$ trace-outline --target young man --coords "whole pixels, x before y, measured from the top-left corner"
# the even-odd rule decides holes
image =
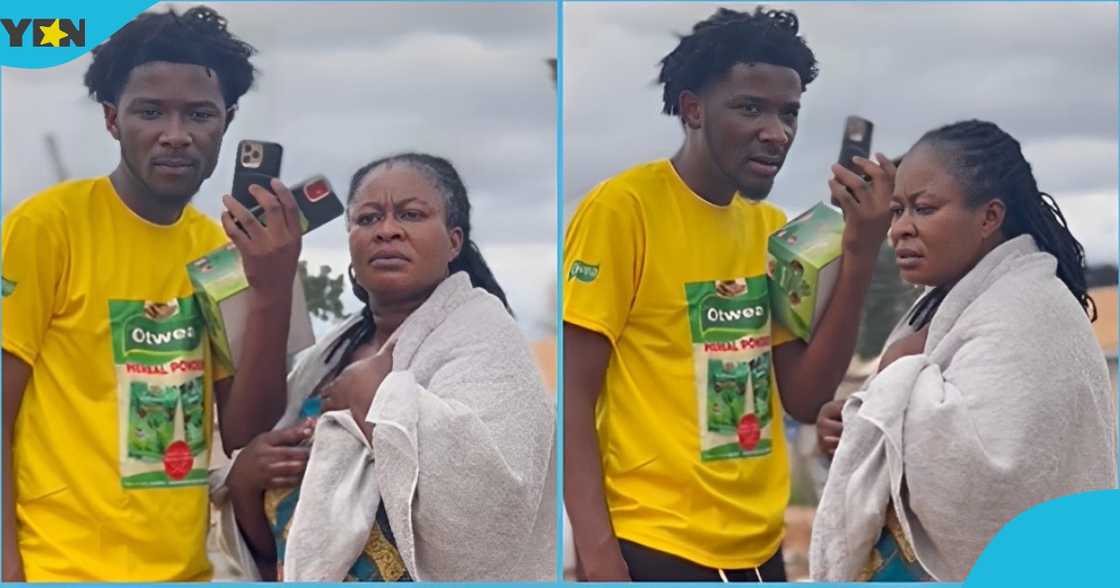
[[[799,34],[794,13],[759,9],[751,13],[723,9],[697,25],[661,63],[665,114],[680,116],[686,137],[674,158],[640,165],[600,184],[584,199],[570,224],[565,241],[564,349],[565,353],[565,502],[572,524],[581,577],[588,580],[733,581],[780,581],[786,578],[780,548],[789,493],[788,463],[781,421],[782,409],[801,422],[812,423],[844,374],[855,343],[860,311],[876,255],[889,223],[890,169],[862,160],[871,183],[835,165],[830,186],[847,216],[840,275],[826,313],[808,346],[770,319],[766,285],[766,238],[787,221],[780,210],[764,202],[794,140],[802,91],[817,75],[816,59]]]
[[[3,226],[3,540],[5,581],[201,581],[212,576],[205,549],[209,515],[207,479],[214,400],[227,449],[242,447],[254,435],[271,427],[283,409],[285,344],[293,280],[300,248],[294,201],[277,181],[272,185],[278,196],[257,188],[253,193],[269,211],[266,230],[226,201],[254,241],[242,250],[256,328],[246,339],[238,378],[230,378],[212,363],[204,325],[184,266],[225,243],[237,226],[228,213],[222,217],[227,232],[188,204],[217,164],[221,141],[241,97],[253,83],[252,47],[227,32],[225,19],[207,7],[196,7],[184,13],[144,13],[96,48],[84,81],[92,97],[102,104],[107,131],[120,145],[120,163],[109,176],[61,183],[27,199],[5,216]]]

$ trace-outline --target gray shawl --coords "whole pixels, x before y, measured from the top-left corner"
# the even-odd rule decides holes
[[[469,581],[552,580],[556,572],[555,409],[553,397],[546,392],[523,335],[497,299],[472,285],[464,272],[449,277],[394,333],[393,371],[380,385],[366,419],[375,425],[372,441],[365,440],[348,410],[321,415],[287,540],[284,568],[285,581],[341,581],[367,540],[379,504],[383,503],[401,555],[413,579]],[[289,406],[278,427],[295,423],[300,404],[332,366],[323,364],[324,353],[354,319],[350,319],[307,353],[288,378]]]
[[[810,552],[810,574],[815,581],[851,581],[861,572],[884,525],[888,501],[892,505],[921,565],[938,581],[962,581],[986,545],[1004,524],[1029,507],[1071,493],[1117,487],[1116,406],[1104,358],[1083,310],[1055,274],[1056,258],[1038,250],[1031,236],[1019,236],[992,250],[949,292],[931,321],[923,354],[901,358],[868,381],[843,407],[844,429],[814,522]],[[891,336],[892,342],[913,331],[902,321]]]

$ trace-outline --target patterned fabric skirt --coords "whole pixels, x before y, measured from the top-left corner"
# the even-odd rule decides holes
[[[856,580],[858,582],[904,582],[933,581],[932,577],[925,570],[918,561],[912,547],[903,532],[892,504],[888,504],[886,523],[878,540],[872,550],[867,563]]]
[[[376,521],[363,551],[351,567],[345,579],[350,582],[406,581],[412,580],[397,549],[394,537],[383,505],[377,510]],[[265,512],[276,540],[278,580],[283,581],[282,574],[286,540],[299,494],[298,488],[281,490],[270,490],[265,493]]]

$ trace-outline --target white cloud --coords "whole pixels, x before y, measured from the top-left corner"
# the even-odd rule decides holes
[[[1117,225],[1117,220],[1120,216],[1118,193],[1108,192],[1073,194],[1056,200],[1072,232],[1085,248],[1087,261],[1091,265],[1111,264],[1118,265],[1118,246],[1120,242]]]

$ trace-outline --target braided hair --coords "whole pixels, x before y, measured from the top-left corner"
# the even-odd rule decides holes
[[[1003,235],[1009,239],[1025,234],[1031,235],[1040,249],[1057,258],[1057,275],[1084,309],[1091,322],[1097,319],[1095,303],[1087,292],[1084,249],[1072,234],[1064,217],[1053,197],[1039,189],[1030,165],[1023,155],[1020,143],[992,122],[969,120],[948,125],[928,132],[914,145],[929,145],[941,155],[949,171],[962,187],[969,206],[980,206],[988,198],[995,197],[1004,203],[1007,212],[1002,226]],[[927,294],[915,307],[908,322],[918,331],[929,321],[948,292],[945,287],[937,287]]]
[[[226,19],[208,6],[195,6],[179,16],[172,8],[164,13],[144,12],[92,50],[93,59],[84,76],[84,83],[91,97],[98,102],[116,104],[132,70],[141,64],[157,61],[200,65],[216,72],[226,106],[233,107],[252,85],[256,71],[248,59],[257,52],[252,46],[228,32]]]
[[[470,204],[465,186],[452,164],[446,159],[422,153],[401,153],[373,161],[359,169],[352,177],[347,200],[349,206],[363,181],[371,172],[380,167],[399,164],[408,165],[429,179],[437,188],[445,203],[446,223],[449,228],[459,228],[463,235],[463,245],[458,256],[451,261],[448,267],[450,275],[463,270],[467,273],[473,286],[483,289],[499,299],[508,312],[512,313],[505,294],[470,235]],[[361,315],[362,319],[345,331],[327,353],[326,362],[330,362],[338,349],[343,348],[342,360],[335,369],[336,374],[344,367],[354,350],[373,336],[375,329],[368,293],[358,282],[352,266],[349,271],[352,292],[363,304]]]
[[[758,5],[753,13],[721,8],[709,18],[694,25],[692,33],[681,37],[678,46],[662,59],[658,83],[664,85],[662,114],[679,116],[679,97],[683,91],[698,92],[711,82],[724,75],[738,63],[762,63],[791,68],[800,76],[803,91],[818,75],[817,60],[802,37],[798,36],[799,20],[792,11],[770,10]]]

